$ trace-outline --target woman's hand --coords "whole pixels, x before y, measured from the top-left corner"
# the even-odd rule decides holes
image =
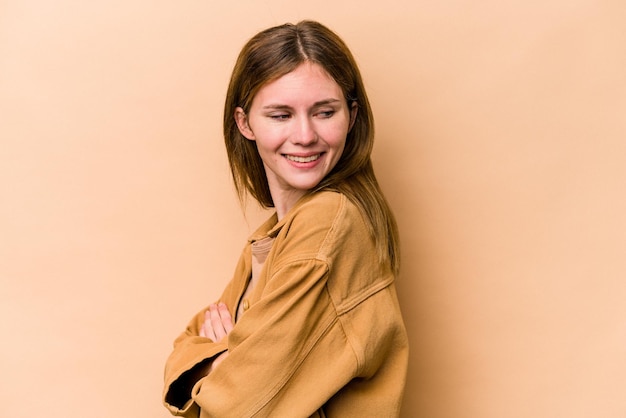
[[[205,320],[203,325],[199,331],[199,335],[210,339],[215,342],[221,341],[233,328],[233,321],[225,303],[211,304],[205,314]]]
[[[228,335],[233,328],[233,323],[232,318],[228,310],[227,305],[223,303],[210,305],[208,310],[205,313],[205,320],[203,325],[199,331],[199,335],[210,339],[215,342],[218,342]],[[203,375],[208,374],[228,356],[228,351],[224,351],[219,356],[215,357],[208,367],[209,368],[202,371]]]

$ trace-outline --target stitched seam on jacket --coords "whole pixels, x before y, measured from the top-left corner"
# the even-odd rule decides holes
[[[278,381],[268,392],[265,396],[249,409],[245,416],[253,417],[259,413],[263,407],[267,405],[275,396],[287,383],[308,356],[308,355],[318,343],[324,335],[326,335],[332,327],[338,320],[337,316],[331,314],[328,319],[328,323],[324,326],[316,337],[311,339],[312,342],[304,349],[297,362],[295,362],[291,370],[284,374],[283,378]]]
[[[395,279],[392,275],[389,279],[374,283],[370,286],[362,290],[357,294],[337,306],[331,296],[337,315],[342,315],[348,312],[370,297],[389,286],[394,282]],[[348,198],[344,195],[340,193],[340,203],[335,216],[326,236],[319,248],[319,250],[315,258],[321,261],[328,262],[327,258],[328,250],[335,242],[335,232],[340,228],[339,224],[344,220],[346,215]]]
[[[343,195],[340,195],[341,199],[335,216],[324,238],[317,249],[311,250],[304,253],[295,254],[278,261],[274,261],[275,265],[273,270],[277,271],[292,263],[311,260],[316,261],[320,261],[327,264],[328,262],[328,248],[332,246],[333,239],[335,236],[338,226],[345,216],[346,207],[345,203],[347,198]]]
[[[356,363],[355,373],[353,374],[358,375],[364,363],[362,356],[358,355],[363,351],[361,346],[358,351],[355,347],[355,341],[358,342],[358,340],[356,340],[351,337],[352,333],[348,333],[345,328],[345,325],[342,316],[337,312],[337,308],[331,298],[331,302],[337,313],[338,317],[338,322],[347,341],[354,355]]]
[[[331,240],[333,244],[337,229],[337,226],[344,217],[346,209],[346,197],[342,194],[339,196],[341,197],[339,207],[328,231],[324,239],[319,248],[316,258],[322,260],[327,261],[328,248],[331,247]]]
[[[338,315],[342,315],[350,311],[375,294],[388,287],[394,282],[394,278],[392,277],[388,279],[380,282],[373,283],[370,287],[364,289],[360,292],[351,298],[344,301],[341,305],[336,307]]]

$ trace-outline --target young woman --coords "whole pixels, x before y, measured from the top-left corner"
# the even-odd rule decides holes
[[[305,21],[270,28],[254,36],[242,49],[230,80],[224,111],[224,136],[234,183],[242,201],[248,193],[264,207],[275,207],[275,213],[249,238],[231,281],[218,301],[199,313],[177,339],[166,365],[164,401],[171,414],[189,417],[399,417],[408,359],[408,343],[393,283],[398,270],[398,236],[394,218],[376,181],[370,158],[373,142],[373,117],[357,65],[345,44],[336,34],[317,22]]]

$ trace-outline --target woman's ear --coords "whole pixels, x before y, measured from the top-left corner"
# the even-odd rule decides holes
[[[256,140],[254,133],[251,129],[248,122],[248,117],[244,111],[241,107],[237,107],[233,115],[238,128],[240,132],[243,136],[249,140]]]
[[[352,128],[355,122],[358,111],[358,105],[356,101],[357,100],[353,101],[352,100],[350,111],[350,122],[348,132],[351,131]]]

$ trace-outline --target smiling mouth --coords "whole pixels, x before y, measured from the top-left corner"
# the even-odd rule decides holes
[[[286,154],[285,156],[288,160],[300,163],[306,163],[314,161],[320,158],[321,154],[317,154],[309,156],[304,157],[300,156],[288,155]]]

